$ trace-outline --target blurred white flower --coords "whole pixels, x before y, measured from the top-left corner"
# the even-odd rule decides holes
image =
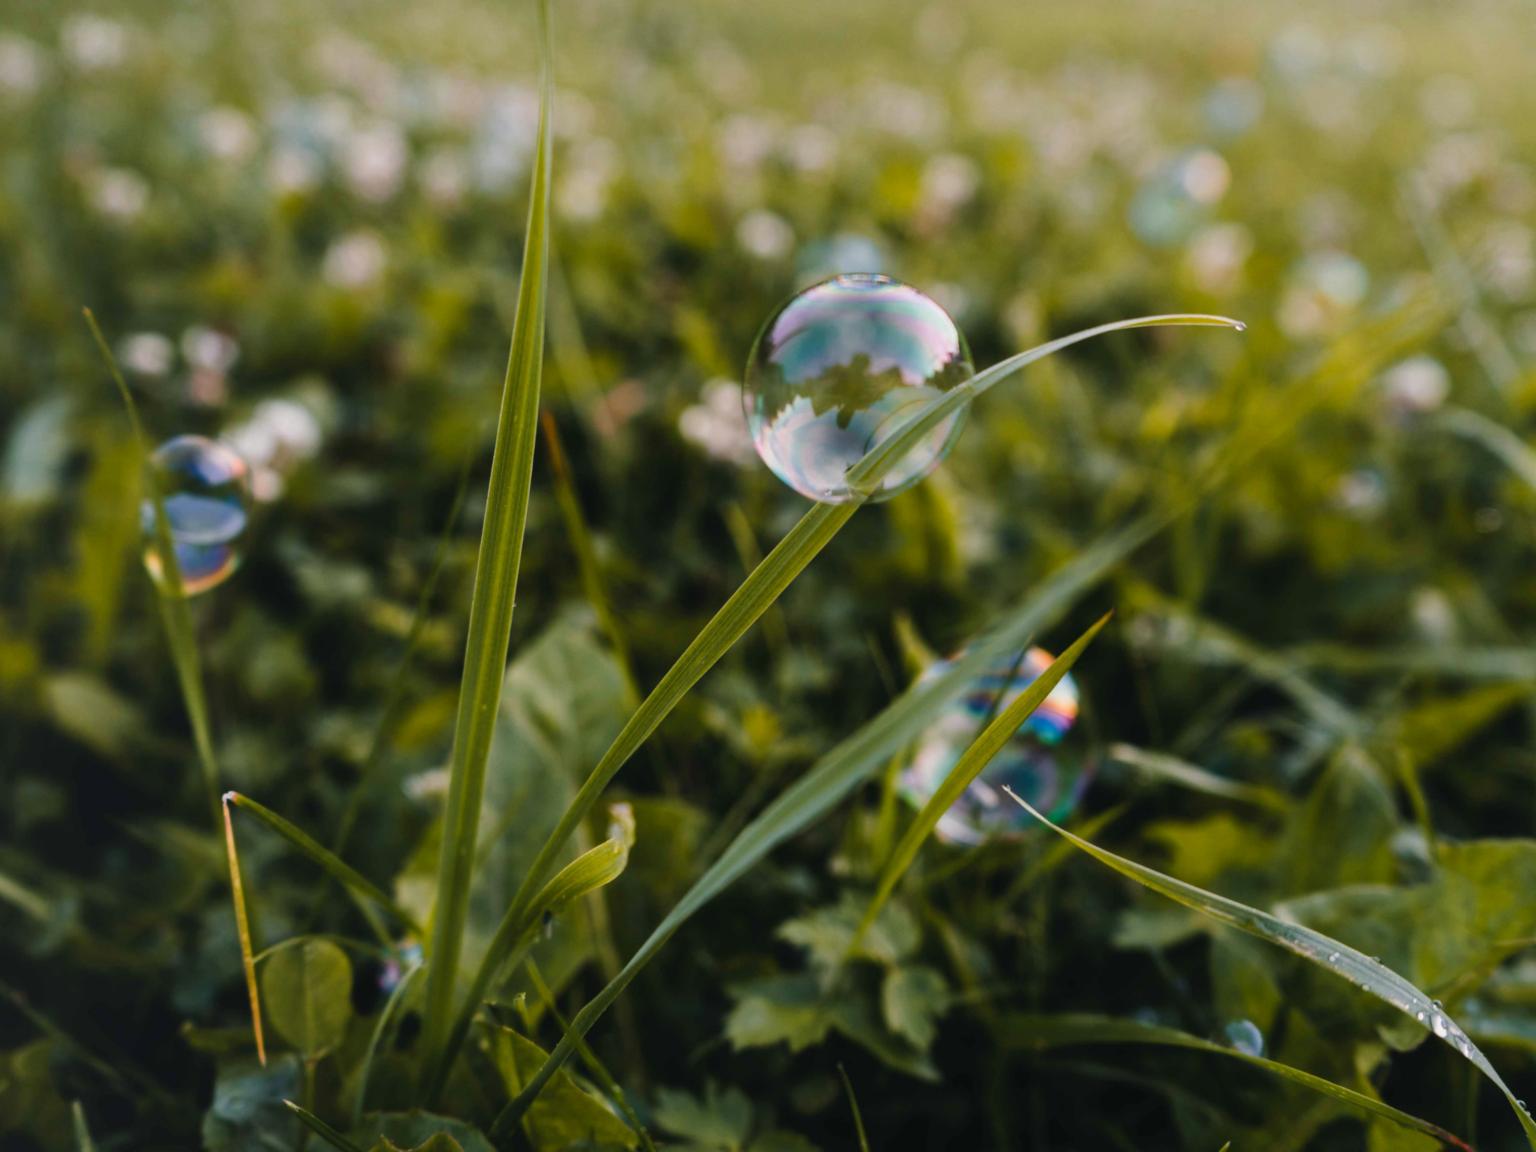
[[[511,190],[528,170],[536,140],[538,117],[538,98],[536,90],[508,84],[497,89],[489,98],[474,137],[471,154],[471,166],[476,187],[482,192],[496,194]]]
[[[778,143],[778,129],[773,123],[761,117],[739,113],[726,119],[720,128],[717,140],[717,147],[725,163],[732,168],[750,170],[760,167],[772,153]]]
[[[1449,372],[1440,361],[1428,355],[1421,354],[1400,361],[1383,372],[1379,381],[1382,397],[1391,415],[1408,416],[1431,412],[1439,408],[1449,395],[1451,384]]]
[[[917,87],[891,82],[872,85],[865,95],[866,114],[872,126],[899,138],[916,142],[932,141],[942,135],[947,125],[948,117],[945,109],[933,95]]]
[[[79,14],[67,18],[60,28],[60,39],[64,55],[75,68],[87,72],[111,69],[122,63],[127,55],[129,44],[128,27],[120,21],[92,14]]]
[[[222,105],[206,110],[198,119],[198,135],[204,150],[215,158],[232,163],[246,159],[254,152],[257,142],[257,134],[251,118],[238,108]]]
[[[1229,187],[1231,178],[1230,169],[1226,161],[1219,153],[1206,149],[1199,149],[1184,157],[1179,173],[1179,179],[1185,193],[1195,202],[1202,205],[1212,205],[1222,199]]]
[[[425,158],[420,171],[420,180],[423,193],[434,206],[443,209],[457,208],[463,201],[469,188],[469,171],[467,162],[462,152],[457,149],[444,147],[434,151]]]
[[[446,796],[449,784],[449,771],[445,768],[435,768],[406,777],[402,784],[402,788],[407,797],[418,802],[441,796]]]
[[[352,290],[366,288],[376,283],[383,275],[387,262],[387,253],[382,239],[373,231],[359,230],[348,233],[334,241],[328,248],[322,261],[322,276],[327,283],[335,287]]]
[[[823,125],[811,123],[799,125],[789,130],[784,141],[784,148],[790,163],[802,174],[818,174],[830,170],[836,161],[838,144],[836,135]]]
[[[26,38],[8,33],[0,33],[0,91],[19,97],[31,95],[41,84],[46,71],[46,63],[42,52],[38,46]]]
[[[124,338],[117,348],[118,359],[126,370],[135,375],[146,377],[164,377],[172,368],[175,355],[175,346],[169,338],[159,333],[151,332],[132,333]]]
[[[783,217],[765,209],[758,209],[745,214],[738,223],[736,230],[737,242],[743,250],[760,259],[767,260],[777,260],[787,255],[794,245],[795,237],[792,227]]]
[[[402,131],[394,123],[376,122],[353,134],[345,144],[342,157],[342,168],[346,182],[351,191],[363,200],[379,203],[390,199],[398,192],[403,182],[409,155],[409,146]]]
[[[1432,643],[1447,643],[1455,640],[1460,630],[1454,608],[1450,599],[1441,589],[1424,587],[1414,591],[1410,601],[1410,618],[1414,628],[1425,641]]]
[[[270,156],[267,166],[267,179],[274,192],[280,195],[301,195],[315,189],[321,181],[322,167],[320,160],[309,149],[293,146],[280,146]]]
[[[122,222],[130,222],[140,216],[147,206],[150,195],[149,184],[137,172],[122,168],[106,168],[97,172],[91,184],[90,197],[93,206],[103,215]]]
[[[1508,302],[1524,302],[1529,300],[1536,282],[1536,236],[1528,225],[1515,220],[1500,220],[1492,224],[1482,245],[1482,277],[1494,294]]]
[[[743,413],[741,388],[736,382],[717,378],[706,384],[702,390],[700,402],[685,409],[679,417],[679,431],[682,436],[712,458],[744,466],[757,457]]]
[[[1340,478],[1335,491],[1334,502],[1338,508],[1357,519],[1366,520],[1375,518],[1385,507],[1387,500],[1387,485],[1381,474],[1374,469],[1357,469]]]
[[[240,453],[252,468],[252,493],[259,501],[269,502],[278,498],[285,488],[284,474],[319,452],[323,437],[318,419],[306,405],[287,398],[269,398],[258,403],[247,420],[226,431],[222,438]]]
[[[1244,225],[1233,223],[1207,225],[1193,236],[1185,252],[1185,268],[1192,281],[1204,291],[1214,294],[1230,293],[1238,287],[1245,265],[1254,248],[1252,233]]]
[[[617,148],[610,141],[600,137],[595,137],[573,147],[567,159],[560,188],[560,202],[563,215],[576,221],[590,221],[599,218],[606,207],[609,187],[619,172]]]
[[[1477,89],[1465,76],[1447,73],[1431,77],[1424,85],[1420,93],[1420,109],[1427,120],[1443,129],[1463,126],[1472,118],[1477,106]]]
[[[180,345],[183,357],[194,369],[222,375],[228,372],[238,360],[240,352],[238,343],[232,336],[204,325],[195,325],[187,328],[182,334]]]
[[[1277,320],[1287,336],[1299,339],[1322,335],[1334,329],[1342,319],[1363,302],[1369,286],[1369,274],[1361,262],[1340,251],[1327,251],[1306,256],[1293,268],[1281,300]]]
[[[956,153],[942,153],[929,159],[924,168],[920,179],[918,213],[928,224],[941,225],[973,198],[982,181],[979,166],[970,157]]]

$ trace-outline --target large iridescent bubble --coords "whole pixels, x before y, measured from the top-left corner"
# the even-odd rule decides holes
[[[184,596],[206,592],[224,582],[240,565],[250,508],[249,470],[243,458],[228,446],[201,436],[185,435],[166,441],[151,457],[152,472],[169,524]],[[160,556],[155,540],[154,503],[147,498],[140,509],[144,565],[156,582],[164,584]]]
[[[748,365],[743,396],[750,432],[760,457],[785,483],[812,500],[839,504],[855,498],[845,473],[926,404],[973,376],[974,370],[966,342],[953,321],[937,303],[913,287],[879,274],[846,274],[818,283],[789,299],[768,320],[757,338]],[[938,425],[887,474],[871,499],[885,500],[920,481],[937,467],[960,434],[966,412],[962,409]]]
[[[1074,732],[1080,706],[1078,686],[1069,672],[944,815],[936,828],[936,835],[950,843],[973,846],[993,837],[1013,835],[1028,827],[1033,819],[1002,791],[1005,785],[1053,820],[1063,819],[1075,809],[1092,775],[1093,764],[1080,731]],[[995,663],[954,699],[919,739],[913,758],[898,779],[898,793],[916,808],[933,795],[986,724],[1013,701],[1055,660],[1052,654],[1034,646]],[[941,659],[924,671],[922,680],[931,680],[948,670],[953,661]]]

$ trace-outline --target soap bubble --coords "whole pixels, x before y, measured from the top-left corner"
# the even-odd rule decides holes
[[[1052,820],[1064,819],[1074,810],[1093,774],[1092,760],[1071,734],[1079,713],[1079,689],[1069,672],[938,822],[935,834],[951,844],[974,845],[996,835],[1018,834],[1033,822],[1029,814],[1002,791],[1005,785]],[[1039,647],[999,659],[955,698],[921,736],[914,758],[898,779],[898,793],[916,808],[933,795],[986,724],[1021,695],[1030,684],[1053,663],[1054,656]],[[921,681],[931,681],[948,670],[954,660],[940,660],[925,670]]]
[[[220,584],[236,571],[242,557],[241,543],[248,521],[250,502],[248,467],[240,455],[227,446],[200,436],[186,435],[167,440],[152,456],[151,467],[171,531],[184,596],[200,594]],[[145,567],[158,584],[162,579],[160,556],[155,539],[155,513],[153,501],[146,499],[141,506],[141,521]]]
[[[970,378],[974,372],[966,342],[951,318],[936,302],[914,288],[880,274],[844,274],[814,285],[793,297],[769,318],[756,340],[747,369],[743,400],[753,441],[761,458],[782,481],[812,500],[835,503],[850,501],[856,494],[846,481],[846,472],[931,401]],[[885,500],[920,481],[935,469],[958,438],[965,416],[961,409],[936,426],[886,474],[871,499]]]

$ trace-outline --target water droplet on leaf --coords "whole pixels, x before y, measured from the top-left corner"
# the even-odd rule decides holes
[[[1256,1024],[1246,1019],[1238,1019],[1228,1023],[1224,1030],[1227,1041],[1233,1049],[1251,1056],[1260,1057],[1264,1055],[1265,1042],[1263,1034]]]
[[[848,274],[819,283],[794,296],[770,317],[757,338],[748,365],[742,397],[751,434],[760,457],[786,484],[813,500],[840,504],[856,497],[845,475],[865,454],[883,443],[926,404],[968,380],[975,373],[964,338],[948,314],[932,299],[910,286],[882,275]],[[960,433],[966,413],[961,409],[936,426],[886,474],[871,499],[887,499],[929,475],[945,457]]]
[[[243,458],[228,446],[201,436],[185,435],[167,441],[151,456],[151,470],[164,507],[180,571],[182,592],[189,597],[221,585],[239,566],[250,507],[249,470]],[[155,542],[155,513],[153,501],[146,498],[140,508],[145,567],[158,584],[162,578],[160,555]]]

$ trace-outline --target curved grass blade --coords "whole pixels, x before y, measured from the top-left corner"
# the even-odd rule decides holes
[[[475,848],[488,756],[501,695],[528,509],[538,422],[549,264],[552,71],[549,4],[538,0],[541,64],[539,126],[532,170],[524,256],[471,604],[465,659],[450,764],[450,779],[436,887],[422,1038],[423,1068],[428,1071],[442,1064],[453,1015],[453,1005],[475,861]]]
[[[213,745],[197,645],[188,601],[182,592],[183,583],[170,524],[156,479],[150,466],[150,448],[132,394],[91,309],[85,308],[82,313],[126,410],[135,444],[140,456],[142,481],[152,504],[154,543],[162,577],[155,584],[156,596],[189,720],[214,826],[221,821],[217,763]]]
[[[1080,331],[1010,357],[939,397],[899,425],[889,440],[867,454],[848,473],[848,483],[860,496],[844,504],[816,504],[748,576],[646,697],[589,775],[534,860],[513,899],[473,981],[469,997],[461,1007],[450,1038],[429,1079],[431,1096],[446,1079],[448,1063],[467,1035],[474,1011],[516,945],[515,924],[525,916],[528,902],[552,870],[564,845],[616,774],[694,686],[750,628],[858,510],[888,472],[932,430],[959,409],[1023,367],[1073,345],[1108,333],[1147,327],[1199,325],[1243,329],[1241,322],[1214,316],[1179,314],[1134,318]]]
[[[1528,487],[1536,491],[1536,455],[1521,438],[1508,428],[1470,409],[1452,408],[1443,412],[1434,421],[1435,425],[1478,444],[1496,457]]]
[[[341,1152],[365,1152],[361,1147],[353,1142],[302,1106],[291,1100],[284,1099],[283,1103],[305,1127],[317,1135],[329,1145]]]
[[[1105,1044],[1114,1045],[1147,1045],[1186,1049],[1225,1057],[1256,1067],[1365,1112],[1379,1116],[1409,1130],[1418,1131],[1448,1145],[1471,1152],[1471,1146],[1447,1130],[1352,1089],[1284,1063],[1231,1048],[1178,1030],[1129,1020],[1088,1014],[1008,1016],[1002,1023],[1001,1034],[1021,1037],[1017,1046],[1039,1049]]]
[[[399,982],[386,1001],[370,1037],[369,1043],[359,1068],[358,1084],[351,1115],[351,1122],[354,1129],[361,1125],[374,1057],[386,1034],[388,1027],[404,1000],[409,988],[423,969],[420,963],[411,966],[402,974]]]
[[[259,988],[256,973],[253,944],[229,803],[229,793],[222,804],[222,815],[233,906],[252,1021],[252,1029],[260,1065],[265,1066],[267,1062],[264,1040]]]
[[[882,871],[874,893],[849,944],[845,959],[854,956],[896,885],[914,861],[921,846],[946,812],[1054,689],[1109,620],[1107,613],[1055,660],[1008,705],[992,719],[969,746],[907,827]]]
[[[1268,787],[1230,780],[1173,756],[1118,743],[1108,749],[1109,758],[1155,779],[1164,780],[1199,793],[1256,805],[1274,812],[1285,813],[1291,806],[1284,793]]]
[[[81,1102],[77,1099],[72,1102],[71,1108],[73,1129],[77,1148],[77,1152],[96,1152],[94,1144]]]
[[[1051,830],[1103,864],[1147,888],[1222,923],[1278,945],[1319,966],[1343,976],[1354,985],[1413,1018],[1481,1071],[1504,1095],[1519,1120],[1531,1147],[1536,1150],[1536,1122],[1483,1054],[1441,1005],[1393,970],[1350,947],[1323,934],[1173,878],[1100,847],[1051,822],[1011,790],[1005,789],[1018,804]]]
[[[521,1094],[504,1109],[493,1131],[509,1132],[548,1081],[570,1056],[578,1042],[639,973],[689,919],[758,864],[779,845],[821,819],[858,786],[885,767],[891,757],[912,742],[966,684],[1054,621],[1086,590],[1104,578],[1130,554],[1157,534],[1167,524],[1167,514],[1149,514],[1126,528],[1101,539],[1043,581],[988,634],[975,641],[943,674],[916,684],[869,723],[841,743],[773,801],[741,831],[665,917],[612,981],[572,1019],[571,1027]]]
[[[413,933],[420,935],[424,930],[410,914],[373,883],[292,823],[265,806],[245,795],[232,791],[225,794],[226,814],[230,804],[248,812],[281,836],[336,880],[352,894],[383,909]],[[384,943],[390,943],[390,937],[387,932],[382,934]]]
[[[838,1069],[845,1090],[855,1127],[858,1146],[861,1152],[871,1152],[861,1113],[850,1079],[843,1064],[839,1062]]]

